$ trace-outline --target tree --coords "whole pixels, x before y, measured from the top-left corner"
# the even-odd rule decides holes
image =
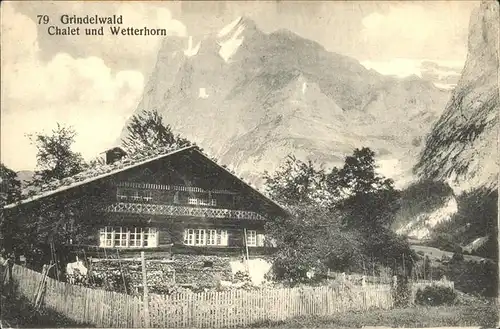
[[[2,163],[0,163],[0,207],[3,208],[7,204],[13,203],[19,199],[21,195],[21,183],[17,177],[17,173],[7,167]],[[9,217],[6,217],[3,209],[0,213],[0,234],[2,235],[1,246],[8,253],[12,252],[12,247],[14,243],[14,232],[15,232],[13,224]]]
[[[161,147],[177,146],[182,147],[190,146],[191,142],[179,135],[174,134],[170,126],[163,123],[163,119],[157,110],[149,111],[144,110],[139,114],[133,116],[127,126],[127,136],[121,141],[128,152],[132,154],[141,152],[145,150],[154,150]]]
[[[272,175],[265,173],[266,188],[273,199],[289,207],[292,211],[290,218],[278,219],[268,224],[268,234],[278,241],[275,266],[280,272],[276,276],[283,278],[303,278],[308,268],[313,267],[343,271],[359,270],[361,265],[371,263],[373,270],[376,263],[384,265],[396,263],[411,273],[413,254],[406,240],[396,235],[389,229],[399,205],[399,192],[394,188],[393,181],[376,173],[375,154],[370,148],[354,149],[352,155],[346,157],[344,165],[340,169],[334,167],[328,172],[323,169],[318,169],[311,161],[303,162],[292,156],[288,157],[283,165]]]
[[[295,283],[308,280],[307,274],[311,269],[317,274],[322,274],[328,269],[342,271],[352,268],[361,263],[360,251],[358,239],[353,232],[343,231],[337,214],[331,212],[324,208],[313,206],[291,207],[292,216],[278,218],[273,221],[266,223],[266,233],[273,238],[277,251],[274,255],[273,270],[276,279]]]
[[[36,186],[40,186],[54,180],[59,180],[76,174],[84,170],[86,167],[83,157],[78,153],[71,150],[76,134],[74,129],[70,127],[64,127],[58,123],[57,128],[53,130],[51,135],[40,133],[28,136],[37,149],[37,169],[34,175],[33,180],[29,185]]]
[[[51,254],[47,248],[50,244],[59,245],[75,239],[79,232],[84,232],[77,225],[73,225],[74,219],[88,212],[92,203],[85,199],[72,201],[61,199],[65,197],[60,195],[55,197],[50,197],[42,202],[36,201],[10,209],[6,215],[12,221],[12,238],[16,241],[15,247],[19,252],[35,262],[44,262],[43,257]],[[58,124],[51,134],[38,133],[28,136],[37,149],[37,169],[29,185],[38,189],[51,182],[75,175],[85,170],[88,166],[81,155],[71,149],[76,135],[75,129]],[[88,225],[78,222],[78,225]]]
[[[264,177],[266,189],[272,199],[283,204],[291,206],[302,205],[321,205],[325,206],[331,203],[334,197],[327,189],[327,177],[325,171],[319,168],[311,161],[304,162],[289,154],[279,169],[272,174],[268,172],[264,172]]]
[[[18,178],[17,173],[7,167],[2,163],[0,163],[0,204],[3,208],[4,205],[9,204],[19,199],[21,195],[21,183]]]
[[[330,183],[330,189],[339,189],[344,198],[336,206],[345,213],[344,219],[346,224],[353,227],[373,229],[382,226],[386,227],[391,224],[398,209],[400,193],[394,187],[393,181],[382,176],[376,173],[375,157],[375,153],[367,147],[360,149],[355,149],[351,156],[346,157],[344,166],[339,170],[332,170],[328,179]]]

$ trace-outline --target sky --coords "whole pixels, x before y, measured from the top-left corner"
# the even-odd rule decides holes
[[[215,2],[120,2],[116,1],[66,2],[2,1],[1,6],[1,161],[10,168],[16,170],[33,170],[36,165],[36,150],[25,135],[40,132],[50,132],[59,123],[73,127],[77,133],[74,149],[88,159],[114,145],[126,121],[136,108],[155,63],[159,45],[163,37],[143,36],[55,36],[47,34],[47,26],[60,24],[61,15],[78,16],[93,15],[122,15],[124,26],[168,29],[168,36],[196,36],[216,32],[239,16],[249,16],[264,33],[284,28],[322,44],[327,50],[354,57],[364,65],[385,74],[408,75],[418,73],[420,60],[425,59],[460,67],[466,58],[468,24],[471,11],[480,4],[475,1],[428,1],[422,2],[404,1],[316,1],[300,2],[284,1],[262,2],[255,1]],[[43,24],[43,15],[49,16],[49,24]]]

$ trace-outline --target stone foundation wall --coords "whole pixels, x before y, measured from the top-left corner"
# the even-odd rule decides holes
[[[204,286],[214,286],[218,280],[231,281],[233,276],[231,270],[230,261],[230,257],[192,255],[174,255],[175,282],[179,284],[196,284]]]
[[[175,255],[172,260],[147,260],[146,265],[147,279],[149,290],[153,292],[161,293],[175,285],[191,285],[197,287],[214,287],[219,280],[232,281],[233,277],[229,257],[194,255]],[[101,278],[105,277],[109,281],[116,282],[108,289],[118,290],[122,291],[124,277],[127,286],[127,290],[138,292],[142,286],[142,269],[140,260],[128,260],[116,261],[102,260],[97,262],[93,262],[91,271],[94,276]]]

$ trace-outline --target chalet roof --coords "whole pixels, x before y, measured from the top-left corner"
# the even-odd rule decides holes
[[[196,145],[185,147],[167,147],[156,150],[138,154],[131,155],[124,158],[111,164],[98,166],[79,173],[75,175],[59,180],[54,180],[42,186],[40,190],[29,194],[26,198],[4,206],[4,209],[14,208],[22,204],[26,204],[65,191],[108,177],[123,171],[180,153],[189,150],[195,151],[207,160],[225,171],[234,178],[238,180],[257,194],[282,210],[284,210],[284,207],[275,202],[258,190],[250,185],[226,168],[210,158],[205,154]]]
[[[104,154],[108,152],[113,151],[119,152],[123,154],[127,154],[127,153],[122,147],[118,146],[114,146],[114,147],[109,148],[100,153],[100,154]]]

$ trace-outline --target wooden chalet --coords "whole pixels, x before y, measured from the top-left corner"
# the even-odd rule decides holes
[[[172,150],[164,150],[159,154],[153,154],[146,157],[128,157],[122,149],[115,148],[106,152],[106,165],[50,184],[36,194],[14,204],[6,205],[4,209],[13,214],[18,210],[34,204],[52,204],[57,207],[84,197],[92,197],[101,206],[92,214],[97,224],[87,234],[88,238],[71,242],[75,247],[84,248],[88,255],[103,256],[103,251],[112,256],[117,250],[122,257],[136,257],[141,250],[147,252],[148,258],[160,258],[175,254],[239,255],[247,253],[254,255],[266,254],[271,246],[264,233],[265,221],[287,214],[284,209],[201,152],[196,146]]]

